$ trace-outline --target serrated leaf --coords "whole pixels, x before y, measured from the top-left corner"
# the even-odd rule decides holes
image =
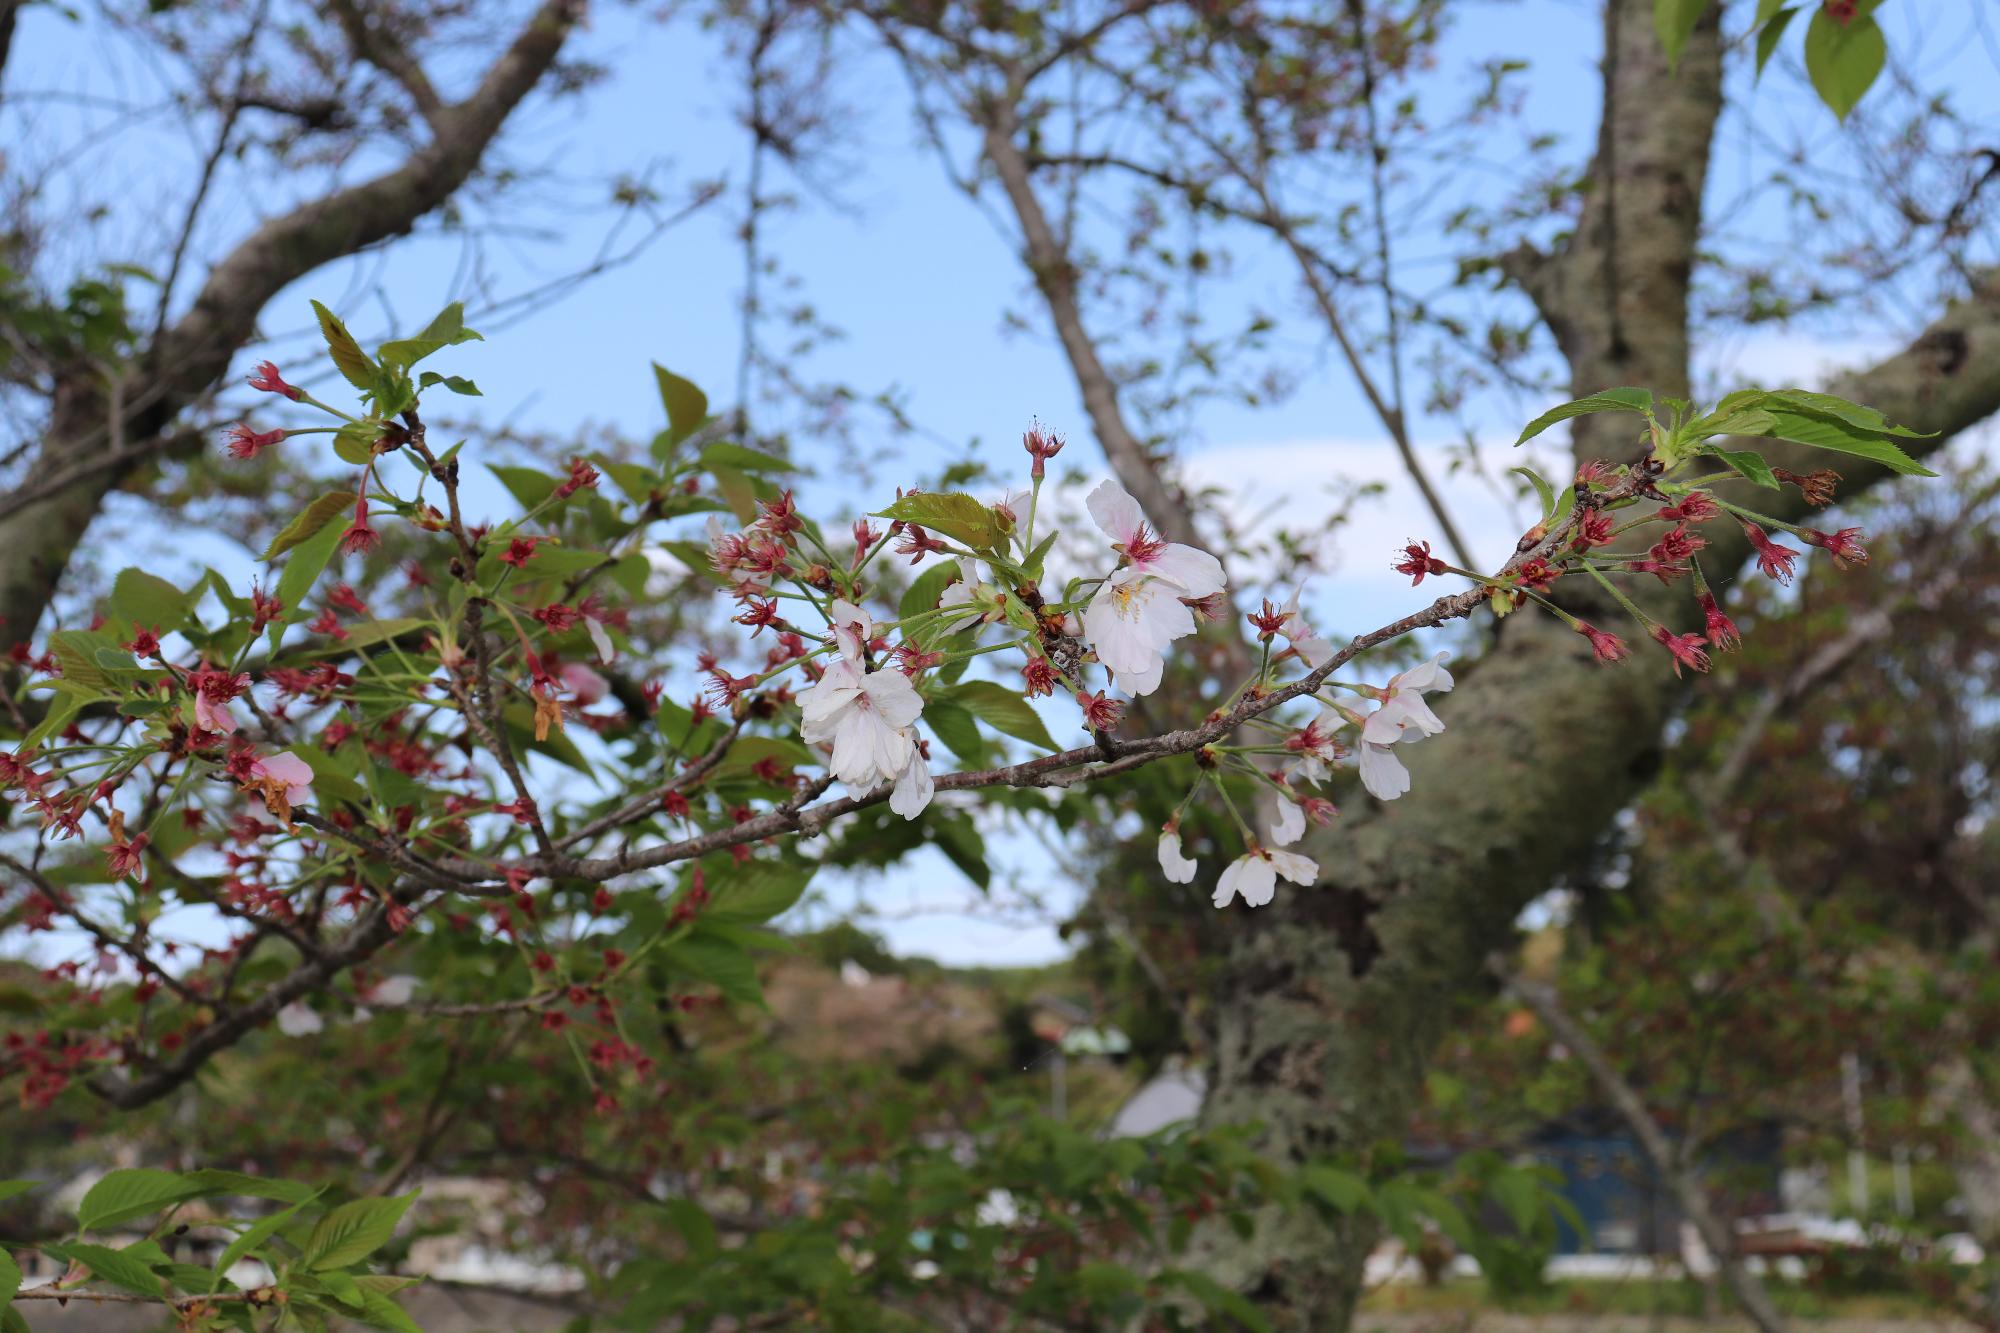
[[[384,342],[379,349],[380,360],[386,365],[404,370],[445,347],[483,339],[481,335],[463,327],[463,303],[454,301],[442,311],[415,337]]]
[[[1515,443],[1517,448],[1558,422],[1579,416],[1604,412],[1626,411],[1643,413],[1650,409],[1654,400],[1650,391],[1638,388],[1612,388],[1559,405],[1537,418],[1526,427]]]
[[[377,369],[373,361],[368,357],[340,319],[315,299],[311,304],[334,363],[350,384],[359,389],[370,392],[374,389]]]
[[[236,1237],[223,1251],[213,1268],[214,1277],[219,1280],[240,1260],[261,1246],[297,1215],[304,1204],[300,1202],[258,1220]]]
[[[274,537],[260,559],[269,562],[304,542],[319,532],[330,522],[351,512],[357,501],[356,492],[326,492],[311,503]]]
[[[913,523],[957,540],[974,550],[996,549],[1007,535],[1008,527],[991,507],[962,492],[915,492],[902,497],[875,516]]]
[[[810,882],[814,868],[808,865],[753,860],[742,864],[701,914],[703,922],[761,922],[770,920],[795,905]]]
[[[740,946],[716,936],[704,936],[698,933],[660,948],[658,955],[667,967],[699,981],[713,985],[729,1000],[763,1007],[764,1001],[753,958]]]
[[[470,379],[456,375],[446,376],[430,371],[422,372],[419,382],[420,388],[428,388],[440,385],[455,393],[466,396],[483,396],[475,382]]]
[[[160,1282],[147,1262],[133,1254],[99,1245],[72,1242],[61,1247],[63,1256],[88,1268],[93,1277],[125,1290],[148,1296],[161,1295]]]
[[[179,1174],[150,1168],[129,1168],[109,1172],[86,1192],[77,1209],[78,1227],[81,1231],[99,1230],[117,1223],[154,1212],[199,1195],[203,1190]]]
[[[1761,455],[1751,451],[1734,451],[1711,447],[1704,451],[1710,456],[1716,457],[1742,476],[1760,486],[1770,489],[1781,489],[1781,485]]]
[[[1687,43],[1710,0],[1654,0],[1654,18],[1656,32],[1665,50],[1670,71],[1675,70]]]
[[[708,416],[708,403],[705,393],[690,381],[664,368],[657,363],[653,363],[658,389],[670,424],[665,438],[669,449],[685,440],[701,426]]]
[[[341,1268],[365,1258],[391,1239],[399,1222],[417,1196],[416,1191],[400,1196],[358,1199],[332,1209],[314,1228],[303,1247],[302,1262],[312,1270],[321,1272]]]
[[[1843,121],[1879,77],[1887,58],[1886,41],[1879,25],[1870,17],[1856,17],[1844,24],[1834,19],[1823,6],[1814,13],[1807,30],[1804,46],[1805,63],[1810,80],[1825,104]]]
[[[975,716],[1003,733],[1051,751],[1059,749],[1039,716],[1023,695],[991,681],[976,680],[961,683],[945,697],[970,711]]]
[[[1769,427],[1758,433],[1771,437],[1869,459],[1899,474],[1930,477],[1938,475],[1911,458],[1897,445],[1881,434],[1861,430],[1832,419],[1772,408],[1765,413],[1770,419]]]

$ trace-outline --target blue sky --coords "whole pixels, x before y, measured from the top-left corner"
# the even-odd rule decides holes
[[[1019,469],[1018,432],[1037,416],[1075,441],[1065,460],[1099,471],[1068,369],[1048,337],[1003,330],[1008,308],[1039,318],[1007,239],[947,181],[917,137],[900,84],[886,68],[862,66],[843,80],[838,209],[814,203],[774,221],[770,243],[844,339],[814,355],[809,373],[869,390],[901,385],[913,416],[946,440],[970,442],[1002,474]],[[661,417],[647,363],[659,360],[726,399],[735,378],[741,262],[728,206],[692,217],[627,264],[453,358],[486,392],[471,414],[485,421],[561,432],[592,421],[648,435]],[[716,38],[685,18],[663,24],[635,7],[600,7],[581,51],[610,65],[610,79],[582,99],[534,108],[509,130],[502,159],[572,181],[581,206],[558,206],[555,190],[539,189],[508,218],[526,234],[492,244],[486,254],[494,291],[522,291],[585,265],[603,240],[602,180],[643,173],[670,197],[693,180],[720,175],[740,185],[747,149],[727,110],[733,97]],[[1431,535],[1350,377],[1325,359],[1287,400],[1259,410],[1218,403],[1204,409],[1180,449],[1189,475],[1231,490],[1233,511],[1308,517],[1339,478],[1382,480],[1388,492],[1349,529],[1337,568],[1312,594],[1327,624],[1350,631],[1407,612],[1415,597],[1385,566],[1403,537]],[[1497,132],[1491,158],[1510,161],[1527,128],[1558,134],[1579,161],[1595,124],[1599,30],[1594,6],[1578,0],[1473,0],[1462,7],[1440,56],[1440,76],[1501,54],[1533,62],[1523,120]],[[283,359],[304,355],[308,296],[334,302],[373,283],[393,293],[396,316],[415,323],[461,292],[457,241],[417,238],[362,266],[323,271],[279,298],[265,316]],[[1894,51],[1915,61],[1916,79],[2000,112],[2000,53],[1957,0],[1890,0],[1884,11]],[[7,86],[144,98],[150,76],[98,30],[35,8],[25,14]],[[949,912],[887,923],[895,947],[964,962],[1032,961],[1061,953],[1048,918],[1022,929]],[[1871,337],[1828,339],[1808,331],[1778,331],[1709,348],[1708,370],[1796,381],[1894,343],[1902,330],[1886,326]],[[82,187],[144,198],[183,178],[201,146],[165,129],[96,140]],[[921,437],[905,437],[867,491],[829,474],[804,488],[814,512],[873,509],[894,482],[938,467],[952,451]],[[923,861],[864,891],[889,910],[965,901],[971,889],[940,859]],[[1519,526],[1500,499],[1478,481],[1448,480],[1454,508],[1482,551],[1497,556]],[[1832,124],[1791,70],[1778,69],[1755,94],[1750,124]],[[223,193],[197,240],[212,251],[246,231],[274,200],[246,188]],[[1769,166],[1769,147],[1740,127],[1719,148],[1716,188],[1729,190]],[[38,109],[37,135],[82,135],[105,119],[84,106]],[[1280,303],[1288,290],[1282,270],[1252,262],[1239,277],[1248,297]],[[1051,882],[1058,908],[1070,897],[1045,857],[1018,838],[1005,843],[1031,880]],[[363,339],[389,330],[380,302],[349,299],[345,308]],[[1482,423],[1499,451],[1520,419],[1514,404],[1491,404]],[[150,220],[142,208],[101,237],[145,250]],[[1441,272],[1452,258],[1442,235],[1421,250]],[[243,563],[244,553],[218,546],[198,559]],[[1423,423],[1418,438],[1441,439],[1441,427]]]

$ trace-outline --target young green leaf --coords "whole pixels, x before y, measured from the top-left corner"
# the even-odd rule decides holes
[[[669,419],[669,429],[666,434],[669,447],[679,444],[695,432],[707,418],[709,404],[703,391],[691,382],[654,363],[653,367],[662,401]]]
[[[1780,484],[1761,455],[1751,451],[1734,451],[1711,447],[1704,452],[1719,459],[1742,476],[1760,486],[1771,489],[1782,489]]]
[[[329,523],[351,511],[356,502],[356,493],[341,491],[323,494],[298,515],[274,538],[260,558],[267,562],[292,549],[315,535]]]
[[[992,508],[963,492],[914,492],[903,497],[875,515],[916,524],[955,539],[975,550],[995,549],[1006,536],[1006,528]]]
[[[1538,417],[1525,428],[1516,442],[1516,448],[1538,435],[1555,423],[1578,416],[1597,413],[1624,411],[1643,413],[1651,408],[1654,400],[1650,391],[1638,388],[1612,388],[1562,404]]]
[[[315,299],[311,303],[333,361],[344,377],[355,387],[367,392],[374,392],[377,370],[373,361],[368,357],[340,319]]]
[[[1554,490],[1550,483],[1529,467],[1519,466],[1508,469],[1513,473],[1521,476],[1532,485],[1541,503],[1541,521],[1546,524],[1556,512],[1556,498]]]

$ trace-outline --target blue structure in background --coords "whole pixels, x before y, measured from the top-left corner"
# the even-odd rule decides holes
[[[1608,1112],[1584,1112],[1547,1125],[1521,1146],[1536,1161],[1562,1172],[1563,1191],[1582,1219],[1589,1234],[1580,1237],[1564,1222],[1558,1222],[1557,1254],[1629,1254],[1673,1257],[1679,1254],[1682,1215],[1669,1188],[1652,1169],[1636,1139]],[[1725,1188],[1733,1197],[1730,1211],[1741,1217],[1779,1210],[1780,1135],[1774,1126],[1733,1135],[1702,1157],[1704,1180],[1713,1188]]]

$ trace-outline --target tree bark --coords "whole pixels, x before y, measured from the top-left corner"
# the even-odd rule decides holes
[[[334,192],[267,221],[214,267],[189,310],[131,362],[129,378],[116,394],[108,390],[100,367],[80,366],[59,372],[47,431],[22,484],[0,506],[0,652],[30,639],[105,497],[165,446],[174,417],[214,389],[239,350],[253,340],[261,311],[285,286],[325,264],[408,230],[468,181],[506,120],[550,68],[583,13],[583,0],[545,0],[467,98],[432,114],[433,137],[397,168],[370,180]],[[49,478],[72,475],[82,464],[86,472],[58,489],[46,489]]]
[[[1582,858],[1655,769],[1662,729],[1678,693],[1667,655],[1648,646],[1614,669],[1597,665],[1586,643],[1551,617],[1527,612],[1503,620],[1498,647],[1464,672],[1442,709],[1450,731],[1410,750],[1414,792],[1398,802],[1349,808],[1329,841],[1315,846],[1324,880],[1231,922],[1214,1006],[1213,1065],[1205,1122],[1262,1125],[1261,1148],[1279,1160],[1359,1153],[1403,1137],[1454,997],[1482,984],[1487,954],[1509,942],[1518,912]],[[1685,397],[1689,380],[1688,296],[1710,140],[1720,107],[1720,45],[1713,12],[1687,45],[1677,76],[1667,72],[1652,26],[1650,0],[1607,0],[1604,121],[1591,196],[1570,243],[1552,255],[1516,253],[1507,267],[1534,299],[1569,362],[1575,396],[1626,383]],[[1308,1215],[1270,1209],[1247,1242],[1217,1228],[1199,1237],[1207,1272],[1255,1298],[1280,1328],[1338,1330],[1348,1324],[1375,1229],[1363,1220],[1329,1228]],[[1987,282],[1902,353],[1836,387],[1898,420],[1946,438],[2000,408],[2000,282]],[[1632,458],[1640,448],[1630,419],[1604,415],[1574,422],[1577,457]],[[1734,533],[1713,535],[1707,562],[1717,572],[1739,568],[1749,549]],[[1883,469],[1843,459],[1848,490],[1880,480]],[[1687,597],[1654,603],[1661,618],[1684,625],[1696,608]],[[1801,511],[1797,495],[1758,497],[1782,517]],[[1766,447],[1773,459],[1795,467],[1805,451]]]

